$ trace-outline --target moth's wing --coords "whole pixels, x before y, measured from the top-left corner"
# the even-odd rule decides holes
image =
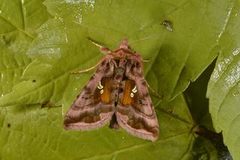
[[[91,78],[87,84],[83,89],[66,114],[64,118],[64,125],[65,129],[85,130],[89,130],[93,129],[98,128],[109,122],[114,112],[114,102],[112,96],[112,89],[111,85],[112,81],[112,77],[114,68],[113,64],[105,60],[100,65],[95,73]]]
[[[130,68],[135,67],[139,65],[135,65],[131,67],[127,65],[126,74],[126,80],[122,82],[122,90],[123,92],[119,94],[119,98],[116,115],[118,124],[128,132],[133,135],[141,138],[149,140],[154,141],[158,139],[159,132],[159,128],[158,121],[148,90],[146,82],[144,78],[141,70],[132,69]]]

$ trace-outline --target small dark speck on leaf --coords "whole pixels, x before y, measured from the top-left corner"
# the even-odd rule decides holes
[[[168,31],[173,32],[173,23],[169,20],[164,20],[162,23],[162,24]]]
[[[4,35],[3,34],[2,39],[5,44],[6,45],[10,45],[11,41],[11,38],[9,38]]]
[[[7,127],[10,128],[11,126],[10,122],[9,124],[8,122]]]
[[[37,81],[35,79],[31,81],[34,83]]]

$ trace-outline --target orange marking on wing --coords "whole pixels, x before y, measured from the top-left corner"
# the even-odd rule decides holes
[[[111,101],[111,83],[110,79],[106,79],[104,80],[103,81],[103,93],[99,96],[101,97],[101,101],[105,103],[110,103]]]
[[[131,105],[134,101],[133,97],[130,96],[130,95],[135,84],[134,81],[130,80],[126,80],[125,82],[125,86],[122,100],[122,104],[125,105]]]

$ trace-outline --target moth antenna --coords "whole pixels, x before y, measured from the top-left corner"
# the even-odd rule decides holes
[[[147,86],[151,91],[153,94],[156,94],[154,95],[160,99],[164,98],[163,97],[163,96],[158,94],[148,83],[149,82],[146,82]]]
[[[79,74],[88,72],[96,68],[102,61],[99,61],[97,64],[89,68],[81,70],[69,72],[72,74]]]
[[[112,52],[109,48],[105,47],[94,40],[89,37],[88,36],[88,40],[91,41],[94,45],[98,47],[103,54],[108,54]]]

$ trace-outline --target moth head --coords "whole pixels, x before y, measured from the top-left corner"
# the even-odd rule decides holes
[[[120,44],[119,48],[123,49],[130,50],[130,47],[129,47],[127,39],[126,39],[122,40],[122,42]]]
[[[124,58],[119,60],[119,65],[118,66],[125,68],[124,66],[126,65],[128,61],[127,58]]]

